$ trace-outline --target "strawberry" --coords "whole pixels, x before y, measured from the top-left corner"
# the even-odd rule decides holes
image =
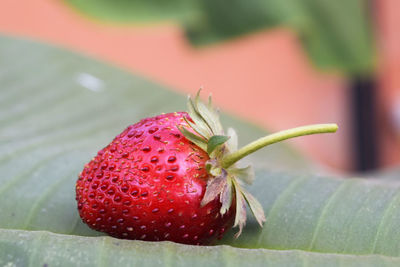
[[[253,177],[251,167],[239,168],[236,162],[245,156],[271,143],[292,137],[307,134],[336,131],[337,125],[317,125],[305,127],[300,131],[295,129],[262,138],[238,150],[236,133],[230,128],[225,136],[216,111],[211,104],[211,98],[208,106],[201,102],[198,94],[194,101],[189,98],[188,105],[188,112],[176,112],[145,119],[128,127],[107,146],[98,152],[96,156],[85,166],[76,183],[76,197],[79,213],[83,221],[92,228],[118,238],[135,239],[153,241],[166,240],[189,244],[208,244],[220,237],[233,226],[239,226],[239,236],[246,222],[246,202],[261,227],[265,219],[263,209],[257,200],[245,190],[244,185],[251,184]]]

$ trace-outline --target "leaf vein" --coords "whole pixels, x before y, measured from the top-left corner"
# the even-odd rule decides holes
[[[58,180],[50,186],[47,189],[33,204],[29,212],[24,224],[23,229],[27,229],[33,218],[37,212],[37,211],[42,203],[52,195],[54,195],[56,190],[60,185],[74,174],[75,173],[69,173],[69,174],[65,176]]]
[[[283,190],[276,199],[270,209],[270,211],[267,215],[266,220],[267,224],[271,217],[274,217],[275,213],[277,213],[280,211],[277,211],[278,207],[301,185],[307,181],[308,177],[304,176],[298,179],[294,179],[287,185],[286,189]],[[260,246],[263,236],[264,235],[260,234],[257,240],[257,246]],[[263,229],[267,229],[269,227],[267,227]]]
[[[311,251],[313,248],[319,232],[321,227],[322,227],[322,222],[329,208],[339,194],[345,189],[349,186],[348,184],[355,181],[351,180],[350,182],[347,181],[343,181],[341,185],[333,192],[326,202],[323,208],[317,221],[317,223],[311,238],[310,244],[307,250]]]
[[[382,219],[381,220],[378,226],[377,231],[375,235],[374,242],[371,251],[372,254],[376,253],[376,247],[378,242],[379,236],[381,236],[385,225],[388,219],[392,209],[396,206],[395,203],[400,200],[400,190],[397,190],[399,191],[395,194],[383,213]]]
[[[63,154],[64,151],[63,151],[56,153],[51,155],[51,156],[46,157],[37,163],[27,171],[26,171],[21,174],[15,176],[7,183],[6,183],[1,187],[0,188],[0,195],[1,197],[2,193],[8,190],[13,186],[19,182],[24,178],[30,174],[34,172],[45,165],[46,163]]]

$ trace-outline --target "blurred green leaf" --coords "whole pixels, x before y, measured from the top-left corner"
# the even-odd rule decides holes
[[[262,265],[266,263],[273,265],[326,266],[398,266],[400,251],[400,197],[400,183],[393,179],[338,179],[319,177],[306,173],[313,166],[283,144],[276,144],[255,154],[252,160],[258,169],[255,184],[249,190],[261,201],[267,216],[267,221],[262,230],[251,217],[242,236],[235,241],[230,232],[220,243],[232,246],[196,247],[168,243],[151,243],[119,240],[108,237],[83,237],[104,235],[88,228],[79,218],[74,197],[74,187],[77,175],[90,158],[128,125],[143,117],[184,109],[186,99],[158,85],[118,69],[64,50],[31,42],[0,37],[0,251],[0,265],[14,264],[18,266],[56,265],[107,266],[111,263],[129,267],[133,263],[147,263],[153,265],[243,265]],[[255,127],[223,115],[222,121],[237,128],[242,142],[246,143],[266,133]],[[265,171],[266,168],[284,170],[294,173]],[[238,249],[233,246],[252,249]]]
[[[66,3],[84,13],[106,21],[125,22],[148,22],[170,20],[183,20],[192,17],[198,12],[196,0],[171,0],[167,1],[163,0],[147,0],[145,1],[137,0],[62,0]]]
[[[200,45],[224,40],[270,27],[287,26],[296,32],[307,53],[318,68],[325,69],[337,69],[347,74],[354,75],[368,75],[373,71],[376,63],[370,11],[367,0],[288,0],[284,1],[278,0],[179,0],[166,1],[158,0],[139,1],[119,0],[115,1],[105,0],[64,0],[84,12],[102,19],[118,21],[132,21],[137,22],[150,21],[175,20],[184,26],[188,37],[193,44]]]
[[[246,1],[236,0],[204,0],[200,1],[203,12],[203,18],[199,23],[190,25],[187,29],[188,37],[196,44],[206,43],[231,38],[243,34],[256,31],[266,27],[273,27],[281,25],[290,27],[297,33],[305,49],[316,66],[323,69],[338,69],[346,73],[360,75],[368,74],[374,69],[375,63],[371,22],[367,1],[351,0],[339,0],[335,1],[325,0],[250,0]]]

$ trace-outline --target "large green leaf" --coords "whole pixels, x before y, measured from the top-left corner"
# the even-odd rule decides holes
[[[74,197],[74,186],[77,175],[88,160],[126,126],[142,117],[184,109],[185,98],[158,85],[123,71],[69,52],[32,42],[0,37],[0,265],[13,264],[18,266],[57,265],[75,265],[79,262],[81,266],[101,265],[108,266],[110,262],[120,262],[122,266],[142,262],[152,264],[181,265],[185,264],[201,265],[234,264],[261,265],[268,262],[273,265],[316,266],[320,265],[369,266],[385,265],[398,266],[400,251],[400,232],[399,227],[400,211],[399,182],[395,179],[336,179],[312,176],[308,172],[312,167],[303,159],[282,143],[256,153],[252,158],[258,170],[256,182],[250,191],[261,201],[267,215],[267,222],[262,230],[251,218],[240,239],[234,240],[231,232],[220,243],[231,246],[195,247],[167,243],[148,243],[136,241],[123,241],[108,237],[86,237],[104,235],[90,229],[79,220]],[[262,130],[224,115],[223,120],[238,130],[242,144],[265,134]],[[283,172],[269,172],[266,168],[287,171]]]

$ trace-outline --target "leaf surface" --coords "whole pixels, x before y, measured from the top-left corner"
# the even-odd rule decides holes
[[[79,218],[76,206],[74,189],[75,181],[84,164],[126,127],[144,117],[184,109],[185,98],[147,80],[97,61],[60,49],[28,41],[0,37],[0,265],[12,264],[36,266],[42,264],[68,266],[78,263],[82,266],[104,265],[109,267],[109,262],[117,262],[127,266],[140,262],[156,265],[251,265],[262,265],[267,262],[274,266],[290,265],[297,266],[339,265],[348,266],[398,266],[400,250],[400,198],[398,179],[338,179],[319,177],[309,174],[312,165],[283,144],[277,144],[255,154],[252,158],[257,172],[254,185],[248,189],[263,205],[267,220],[262,230],[253,217],[247,224],[240,238],[235,240],[231,237],[236,231],[231,231],[221,242],[224,246],[206,247],[194,247],[167,243],[149,243],[119,240],[108,237],[95,237],[103,234],[90,230]],[[266,134],[260,129],[224,115],[222,119],[226,126],[236,127],[242,145]],[[286,172],[266,171],[265,167]]]
[[[40,231],[0,230],[0,265],[5,266],[12,263],[18,266],[152,266],[191,266],[195,267],[210,266],[305,266],[385,266],[395,266],[400,264],[400,259],[396,258],[378,255],[357,256],[351,255],[324,254],[294,250],[284,250],[278,251],[262,249],[243,249],[226,246],[209,247],[205,246],[201,247],[182,245],[169,242],[149,242],[120,240],[109,237],[87,237],[63,235]]]

